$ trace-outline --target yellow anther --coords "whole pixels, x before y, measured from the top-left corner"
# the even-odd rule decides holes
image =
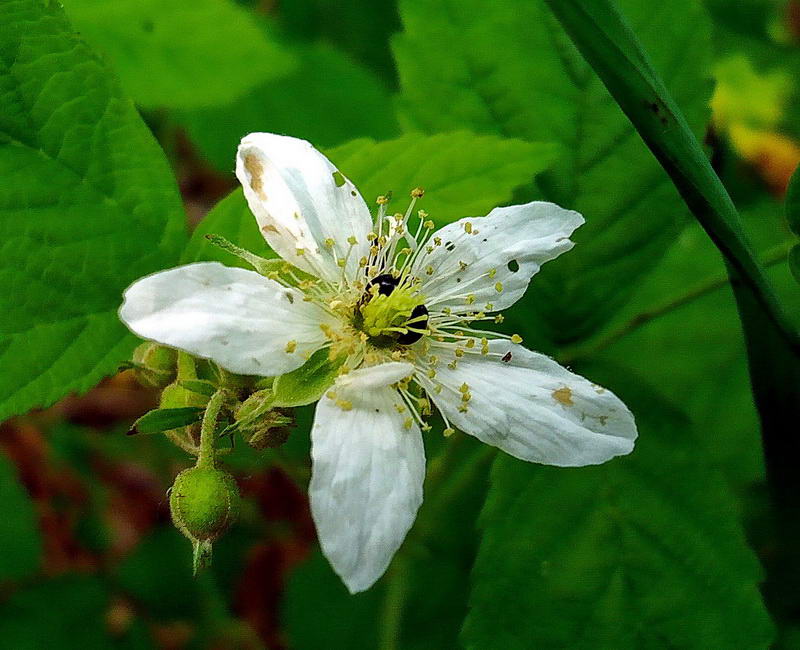
[[[474,348],[475,344],[475,339],[471,338],[466,341],[465,346],[468,350]]]
[[[434,270],[434,268],[430,265],[428,265],[425,269],[425,273],[430,276],[431,275],[433,274]]]
[[[296,255],[301,256],[303,256],[305,253],[305,249],[303,248],[296,248]]]
[[[517,334],[513,334],[511,337],[511,341],[516,344],[518,344],[522,342],[523,341],[522,337]]]
[[[472,233],[472,226],[471,222],[464,222],[463,226],[466,233],[468,234]]]
[[[467,269],[468,265],[466,262],[461,261],[457,262],[459,263],[460,270],[463,271]]]
[[[326,393],[327,398],[334,400],[336,399],[336,394],[335,392],[331,390]]]
[[[355,246],[358,242],[356,237],[352,235],[347,238],[347,241],[350,245]]]
[[[444,437],[449,437],[455,433],[455,429],[448,427],[443,430],[443,433]]]
[[[469,391],[469,387],[467,383],[465,381],[459,388],[459,392],[464,393],[468,392]]]
[[[403,414],[406,410],[406,409],[404,405],[399,403],[394,405],[395,408],[397,412]]]
[[[395,221],[399,223],[403,221],[404,217],[403,213],[397,212],[392,215]]]
[[[491,311],[495,308],[494,307],[493,303],[486,303],[485,310],[487,311]]]
[[[455,370],[457,367],[457,362],[455,359],[447,364],[447,367],[452,370]]]
[[[406,430],[411,429],[413,425],[413,418],[409,417],[407,417],[404,421],[403,425]]]
[[[423,223],[423,227],[430,230],[434,228],[434,224],[432,220],[427,220]]]
[[[348,411],[352,409],[353,406],[351,401],[347,400],[343,400],[339,399],[341,400],[337,400],[336,405],[341,409],[344,411]]]
[[[288,353],[294,353],[297,347],[297,343],[295,340],[291,340],[289,341],[288,341],[285,347],[285,351]]]
[[[503,286],[501,282],[497,282],[495,285],[495,288],[498,293],[502,292],[503,290]]]
[[[488,271],[488,276],[491,280],[492,279],[496,276],[497,270],[498,269],[494,268]]]
[[[462,402],[466,403],[470,401],[471,399],[471,393],[467,392],[463,393],[461,398]]]
[[[371,242],[372,241],[378,238],[378,234],[372,231],[367,234],[367,240]]]
[[[434,393],[439,394],[441,394],[442,390],[442,386],[443,385],[439,384],[434,387]]]
[[[504,316],[501,314],[496,314],[494,318],[494,322],[498,324],[502,323],[504,320]]]
[[[415,198],[419,198],[423,197],[425,192],[423,188],[419,187],[415,188],[411,191],[411,197]]]
[[[403,354],[400,350],[396,350],[391,353],[391,356],[394,361],[398,361],[402,359],[403,358]]]
[[[465,303],[469,305],[474,304],[475,300],[475,298],[474,294],[468,294],[465,298]]]
[[[425,211],[423,210],[418,210],[418,217],[421,219],[425,219],[428,215],[429,214]]]
[[[436,246],[440,246],[442,245],[442,241],[440,237],[439,238],[438,236],[433,238],[434,243]]]
[[[362,256],[359,261],[359,267],[362,268],[366,267],[366,266],[368,262],[367,258],[364,256]]]
[[[346,260],[343,258],[337,260],[337,264],[340,268],[344,268],[346,264]]]
[[[466,403],[463,403],[458,406],[458,411],[462,413],[466,413],[468,411],[468,407]]]
[[[382,205],[388,204],[389,200],[389,198],[383,195],[377,197],[376,202],[377,204]]]
[[[332,248],[335,244],[335,240],[332,238],[326,238],[324,242],[325,247],[330,248],[328,249]]]
[[[460,358],[464,356],[464,350],[460,348],[456,348],[454,352],[455,356],[458,358]]]

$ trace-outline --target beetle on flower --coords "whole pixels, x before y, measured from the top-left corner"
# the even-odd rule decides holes
[[[435,406],[444,420],[446,436],[458,429],[523,460],[562,467],[598,464],[631,451],[637,434],[632,414],[615,395],[519,344],[522,339],[481,329],[481,323],[502,321],[500,312],[520,299],[540,266],[572,248],[571,233],[584,222],[582,215],[543,201],[493,209],[487,216],[462,219],[437,230],[424,212],[414,210],[423,190],[415,189],[405,213],[387,214],[387,198],[379,197],[375,219],[353,184],[305,140],[257,132],[242,139],[235,168],[249,205],[268,244],[287,262],[281,271],[264,274],[211,262],[185,265],[140,279],[127,290],[119,316],[136,335],[212,360],[233,373],[274,377],[298,369],[316,352],[324,348],[339,374],[318,401],[312,432],[311,508],[323,552],[352,593],[367,589],[382,575],[412,524],[422,500],[425,463],[422,434]]]

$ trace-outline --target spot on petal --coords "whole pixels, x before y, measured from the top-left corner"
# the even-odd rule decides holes
[[[263,188],[263,180],[262,178],[264,170],[262,163],[255,154],[249,153],[244,156],[244,166],[250,177],[250,184],[253,190],[262,200],[266,200],[266,195]]]
[[[565,386],[556,390],[552,392],[552,396],[555,401],[565,406],[573,406],[574,404],[572,397],[572,392],[570,388]]]

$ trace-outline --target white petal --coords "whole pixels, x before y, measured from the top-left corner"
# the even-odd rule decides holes
[[[127,289],[119,313],[121,320],[137,335],[214,361],[234,373],[272,376],[293,370],[305,362],[304,354],[310,354],[326,342],[319,323],[331,321],[324,309],[303,300],[303,295],[298,290],[288,289],[252,271],[210,262],[192,264],[157,273],[140,279]],[[286,352],[290,341],[295,341],[294,352]]]
[[[309,488],[311,508],[322,550],[351,593],[367,590],[383,574],[413,523],[423,499],[425,460],[421,433],[415,423],[409,430],[403,426],[408,413],[400,414],[395,407],[401,401],[397,391],[389,387],[354,390],[334,385],[335,400],[325,395],[318,403],[312,433],[312,476]],[[337,403],[341,399],[352,399],[352,408],[344,411]]]
[[[359,391],[367,391],[372,388],[385,387],[400,381],[414,373],[414,367],[410,363],[398,362],[393,361],[374,366],[358,369],[340,377],[337,382],[337,391],[343,395],[347,395],[347,399],[354,399],[359,400]]]
[[[367,238],[372,223],[369,209],[354,185],[342,175],[330,161],[305,140],[268,133],[251,133],[242,139],[237,154],[236,173],[251,209],[267,242],[283,258],[301,269],[332,282],[341,276],[342,270],[337,264],[337,259],[347,259],[348,278],[354,277],[360,257],[368,254],[370,243]],[[357,243],[352,248],[347,239],[354,236]],[[325,245],[328,239],[334,240],[333,248]]]
[[[537,273],[542,264],[555,258],[574,247],[568,237],[585,221],[580,214],[546,202],[533,202],[522,205],[496,208],[485,217],[467,218],[451,223],[434,233],[433,238],[441,238],[441,245],[435,246],[431,252],[420,255],[414,262],[413,273],[424,281],[420,291],[428,298],[426,304],[429,309],[448,307],[455,313],[480,310],[499,310],[507,308],[522,297],[532,276]],[[466,297],[471,294],[474,298],[474,303],[467,304]],[[464,229],[467,223],[471,225],[471,234]]]
[[[429,391],[435,403],[455,427],[520,459],[557,466],[579,466],[597,464],[632,451],[637,433],[633,415],[613,393],[567,370],[548,357],[531,351],[505,340],[494,340],[489,343],[490,355],[468,354],[458,360],[454,371],[445,364],[456,358],[448,348],[431,345],[431,352],[441,359],[435,381],[443,385],[442,392]],[[465,382],[471,395],[466,412],[459,411],[461,388]],[[421,373],[418,380],[432,389],[434,384]]]

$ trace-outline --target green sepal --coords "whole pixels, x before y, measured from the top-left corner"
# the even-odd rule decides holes
[[[205,235],[205,238],[215,245],[229,253],[241,259],[252,267],[255,271],[264,276],[275,279],[280,279],[288,284],[296,286],[298,281],[313,280],[312,276],[297,268],[280,258],[269,259],[261,257],[234,244],[221,235],[210,233]]]
[[[203,380],[178,380],[178,385],[187,390],[204,396],[211,397],[217,389],[213,383]]]
[[[156,409],[149,412],[135,421],[127,435],[159,433],[190,425],[200,420],[204,412],[204,407],[191,407],[169,408]]]
[[[340,357],[332,361],[329,358],[327,350],[317,350],[304,365],[297,369],[276,378],[273,387],[274,397],[272,405],[279,407],[292,407],[308,405],[320,399],[327,389],[334,383],[337,373],[345,358]]]

